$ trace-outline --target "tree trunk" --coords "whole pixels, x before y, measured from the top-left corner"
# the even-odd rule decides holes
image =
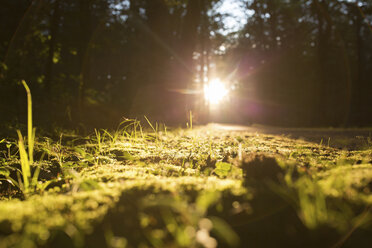
[[[326,125],[328,124],[328,116],[329,101],[328,103],[329,92],[327,64],[328,54],[328,49],[329,38],[331,30],[331,24],[327,21],[325,16],[327,11],[327,3],[323,0],[314,0],[317,18],[318,20],[318,60],[319,70],[320,82],[318,82],[318,87],[317,91],[319,95],[315,111],[318,118],[317,124]]]
[[[180,79],[180,88],[188,89],[193,82],[193,78],[196,74],[194,61],[193,54],[196,48],[198,36],[198,26],[200,25],[202,8],[200,0],[189,0],[186,9],[186,14],[183,22],[181,36],[180,45],[179,49],[182,62],[179,66],[180,66],[180,71],[179,75]],[[181,104],[183,104],[185,109],[185,117],[187,117],[192,105],[188,96],[184,96]]]
[[[90,40],[91,36],[91,19],[90,0],[79,0],[80,20],[80,28],[81,32],[79,52],[79,56],[81,69],[80,74],[80,80],[78,90],[78,121],[82,121],[83,117],[82,116],[84,105],[86,90],[87,82],[89,81],[90,73],[90,66],[88,50]]]
[[[183,74],[183,87],[187,88],[192,81],[194,75],[195,69],[194,71],[193,53],[195,49],[197,42],[197,28],[200,23],[201,15],[201,5],[199,0],[189,0],[186,11],[187,11],[184,20],[181,37],[181,47],[182,59],[186,67]]]
[[[200,81],[198,86],[198,90],[202,93],[197,96],[199,100],[200,106],[198,106],[197,110],[200,115],[199,121],[203,123],[209,120],[209,107],[207,103],[204,98],[203,92],[205,84],[210,80],[209,49],[210,51],[209,34],[210,25],[207,10],[207,0],[201,0],[201,13],[202,15],[200,28],[201,26],[199,37],[200,35],[200,77]]]
[[[57,35],[59,31],[60,13],[60,0],[55,0],[53,7],[53,13],[51,17],[50,24],[50,35],[49,46],[48,57],[46,66],[45,81],[45,87],[46,95],[48,96],[48,100],[52,98],[51,84],[52,84],[53,76],[54,56],[56,48],[56,45]]]
[[[355,22],[355,28],[356,42],[355,46],[356,52],[356,60],[355,58],[356,65],[356,69],[354,81],[352,86],[351,101],[351,112],[349,116],[349,125],[353,125],[358,124],[361,120],[361,116],[362,105],[361,98],[362,98],[361,94],[361,90],[363,90],[361,86],[362,76],[363,71],[362,66],[363,62],[362,61],[362,33],[361,35],[362,29],[362,17],[358,5],[358,0],[354,6],[349,6],[355,10],[351,12],[354,14]]]

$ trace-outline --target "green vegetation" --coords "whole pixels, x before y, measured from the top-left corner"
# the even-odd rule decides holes
[[[372,0],[300,0],[294,1],[258,0],[67,0],[22,1],[0,1],[0,248],[19,247],[233,247],[369,247],[372,242],[372,133],[371,128],[372,62]],[[213,121],[246,124],[257,123],[274,126],[232,127],[216,124],[197,126]],[[160,122],[186,125],[186,128],[169,128]],[[212,100],[220,95],[226,95],[218,104]],[[123,119],[123,116],[143,116],[139,119]],[[293,127],[307,127],[331,127],[326,129]],[[38,127],[38,137],[33,124]]]
[[[79,247],[217,247],[245,247],[250,244],[255,246],[310,244],[307,246],[354,245],[363,245],[370,239],[368,235],[372,229],[371,197],[372,171],[372,150],[370,146],[354,150],[336,149],[323,144],[307,142],[286,137],[254,133],[247,131],[226,131],[212,126],[167,130],[153,124],[147,119],[146,127],[136,120],[125,120],[116,131],[98,130],[85,138],[70,132],[64,132],[57,141],[40,137],[35,141],[35,163],[30,164],[21,134],[19,138],[18,147],[4,144],[16,144],[13,140],[2,139],[1,166],[0,247],[28,247],[61,245]],[[23,187],[15,187],[20,169],[23,176]],[[265,238],[268,231],[272,235],[270,239]]]
[[[220,107],[219,121],[246,123],[251,122],[282,126],[308,126],[319,127],[338,126],[359,127],[372,125],[372,111],[370,100],[372,93],[372,34],[371,30],[372,10],[372,0],[366,0],[197,0],[55,0],[41,1],[38,5],[33,1],[22,0],[14,1],[0,1],[0,131],[8,124],[15,125],[20,114],[19,109],[24,103],[23,95],[17,90],[20,77],[26,80],[34,95],[34,112],[41,113],[33,118],[38,127],[46,129],[55,126],[73,128],[83,124],[91,129],[99,127],[112,127],[117,124],[122,116],[151,116],[151,121],[155,120],[167,123],[198,123],[207,112],[200,94],[211,80],[218,78],[223,81],[232,101],[223,103]],[[185,109],[192,111],[195,115],[188,119]]]
[[[31,92],[27,84],[23,79],[21,82],[25,89],[27,94],[27,105],[28,109],[27,116],[27,120],[28,140],[28,158],[31,165],[33,162],[33,153],[34,147],[35,133],[35,129],[33,129],[32,118],[32,99]]]
[[[31,191],[47,187],[48,181],[42,188],[38,183],[38,178],[40,170],[38,166],[31,176],[31,165],[33,165],[33,154],[35,142],[35,129],[32,125],[32,98],[30,90],[26,82],[23,79],[21,82],[25,89],[27,94],[27,104],[28,108],[27,117],[28,141],[27,145],[28,149],[28,153],[27,153],[25,144],[24,139],[20,131],[17,129],[18,139],[18,146],[21,166],[21,170],[17,170],[17,180],[11,177],[9,171],[5,170],[2,175],[5,176],[5,180],[10,183],[17,188],[22,192],[24,197],[28,196]],[[11,143],[7,144],[8,154],[8,158],[11,158],[10,151],[10,144]],[[21,181],[20,173],[21,174],[23,181]],[[4,139],[2,142],[6,140]]]

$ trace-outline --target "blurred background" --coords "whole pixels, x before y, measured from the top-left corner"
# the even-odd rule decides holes
[[[139,0],[0,0],[0,125],[7,126],[26,122],[26,96],[20,80],[27,80],[33,95],[35,125],[41,127],[114,127],[124,118],[141,118],[144,114],[151,119],[171,125],[186,124],[192,111],[193,123],[220,122],[248,124],[255,123],[283,126],[372,126],[372,1],[366,0]]]

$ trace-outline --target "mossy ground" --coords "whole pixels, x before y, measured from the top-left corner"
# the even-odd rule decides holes
[[[33,193],[25,195],[6,181],[7,176],[16,178],[16,169],[19,163],[16,144],[3,142],[0,164],[2,178],[0,208],[0,247],[250,247],[341,247],[368,247],[372,242],[372,143],[367,131],[352,135],[338,135],[336,139],[321,139],[316,142],[304,141],[317,139],[320,132],[325,138],[328,133],[320,130],[294,131],[299,136],[305,134],[303,139],[291,138],[287,133],[292,130],[241,128],[232,128],[212,125],[188,129],[167,130],[163,128],[145,131],[135,125],[110,133],[100,130],[87,138],[65,133],[57,140],[38,138],[35,150],[36,165],[42,168],[38,183],[46,187],[37,187]]]

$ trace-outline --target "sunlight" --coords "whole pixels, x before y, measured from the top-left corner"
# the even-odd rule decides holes
[[[224,27],[219,30],[222,34],[226,35],[230,33],[236,32],[245,26],[247,22],[249,16],[253,15],[253,11],[245,8],[246,4],[246,1],[238,0],[225,0],[219,1],[216,5],[216,12],[220,13],[223,17],[222,22]]]
[[[209,104],[214,105],[218,104],[226,97],[229,92],[227,88],[226,88],[224,84],[220,79],[216,78],[216,79],[211,80],[208,84],[204,86],[204,95],[205,99]]]

